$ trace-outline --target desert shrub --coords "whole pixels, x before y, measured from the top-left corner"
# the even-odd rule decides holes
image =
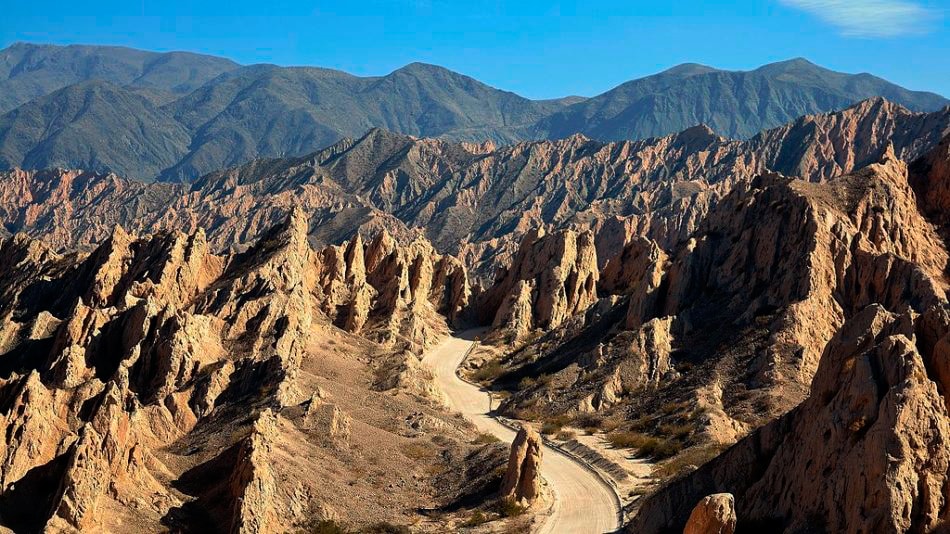
[[[541,429],[541,433],[548,435],[554,434],[560,431],[563,426],[569,424],[571,421],[571,417],[563,414],[558,416],[550,417],[545,419]]]
[[[544,422],[541,427],[540,432],[546,435],[551,435],[556,433],[560,431],[561,426],[553,422]]]
[[[718,444],[706,444],[708,445],[688,449],[681,454],[670,460],[662,463],[654,467],[653,473],[657,478],[664,479],[680,475],[704,464],[719,454],[725,447]]]
[[[657,459],[665,459],[676,455],[682,450],[683,446],[682,442],[672,439],[658,439],[651,447],[642,449],[638,451],[638,455],[646,457],[651,457]]]
[[[638,432],[626,431],[616,431],[607,434],[606,439],[614,448],[635,448],[639,449],[650,444],[657,439]]]
[[[362,534],[412,534],[408,527],[401,525],[397,525],[386,522],[378,522],[364,528],[359,532]]]
[[[627,431],[617,431],[607,435],[608,442],[615,448],[627,448],[636,449],[636,455],[640,457],[648,457],[658,459],[664,459],[675,455],[682,449],[683,444],[677,440],[660,438],[637,432]]]
[[[498,360],[492,360],[485,363],[475,371],[473,372],[472,377],[476,382],[486,382],[494,380],[502,374],[504,370],[501,364]]]
[[[693,430],[693,426],[688,424],[661,424],[658,429],[658,433],[663,436],[674,439],[683,440],[691,434]]]
[[[576,416],[574,420],[574,425],[586,429],[588,428],[599,429],[604,422],[603,416],[596,414],[581,413]]]
[[[475,511],[466,521],[461,524],[462,528],[463,527],[469,528],[478,526],[485,523],[489,522],[491,520],[481,511]]]
[[[663,414],[668,416],[678,412],[684,411],[685,409],[689,408],[689,404],[686,402],[669,402],[661,406],[660,410]]]
[[[299,531],[302,534],[350,534],[343,526],[336,522],[331,520],[315,520],[302,525]]]
[[[434,456],[434,451],[429,447],[420,443],[413,443],[415,442],[406,444],[401,447],[401,452],[408,458],[416,460],[427,460]]]
[[[572,440],[576,438],[576,434],[574,432],[565,430],[561,430],[556,434],[556,439],[563,441],[568,441]]]
[[[500,441],[497,437],[491,434],[482,432],[478,434],[474,441],[475,444],[489,444],[496,443]]]
[[[641,416],[631,422],[630,427],[633,431],[642,432],[649,430],[655,426],[655,419],[648,416]]]
[[[541,418],[541,414],[536,407],[532,406],[521,408],[514,410],[513,414],[516,419],[524,420],[529,421],[533,421],[537,420]]]
[[[613,432],[619,427],[622,422],[620,418],[613,418],[609,419],[605,419],[603,423],[600,425],[600,429],[605,432]]]
[[[537,382],[536,380],[530,377],[523,377],[519,383],[519,389],[523,390],[533,388]]]
[[[504,499],[499,503],[498,512],[502,517],[515,517],[523,514],[526,510],[526,508],[520,505],[513,500],[509,499]]]

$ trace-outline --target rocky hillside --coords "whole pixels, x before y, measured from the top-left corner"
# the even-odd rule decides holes
[[[264,65],[239,66],[225,59],[182,53],[159,54],[114,47],[71,46],[63,47],[18,43],[0,52],[0,148],[0,169],[61,167],[116,174],[135,179],[192,182],[205,173],[263,158],[302,156],[347,138],[357,138],[372,128],[382,128],[405,135],[435,137],[456,141],[513,143],[522,140],[567,138],[578,133],[602,141],[643,139],[672,134],[705,123],[727,138],[745,138],[805,115],[839,110],[871,97],[882,97],[915,111],[933,112],[949,102],[936,94],[909,91],[868,74],[850,75],[827,70],[800,59],[773,64],[748,72],[729,72],[696,65],[682,65],[659,74],[631,81],[591,99],[572,97],[550,100],[530,100],[440,67],[413,62],[384,76],[360,77],[329,69]]]
[[[16,531],[146,531],[285,532],[327,519],[363,526],[374,522],[419,523],[418,506],[447,506],[464,488],[467,455],[475,450],[466,441],[474,432],[434,407],[438,398],[415,354],[452,322],[469,298],[465,270],[454,258],[438,256],[424,240],[402,248],[384,233],[367,245],[358,237],[341,246],[315,250],[307,244],[307,217],[297,209],[242,254],[214,255],[203,233],[171,232],[136,238],[118,226],[92,253],[60,255],[22,233],[0,242],[0,424],[6,437],[0,456],[0,523]],[[503,470],[504,449],[480,459]],[[440,476],[457,481],[460,487],[435,487]],[[437,520],[424,529],[445,531]],[[398,463],[400,470],[372,468]]]
[[[711,494],[732,494],[740,531],[929,531],[947,524],[945,485],[950,469],[944,457],[950,425],[947,409],[944,345],[948,336],[946,206],[950,135],[908,166],[889,145],[870,166],[816,183],[772,173],[738,184],[704,215],[689,239],[668,251],[641,235],[628,239],[598,273],[596,252],[581,255],[572,231],[526,239],[514,261],[481,300],[496,330],[485,341],[510,346],[494,364],[490,384],[509,394],[499,410],[515,417],[542,420],[550,429],[570,425],[603,434],[613,444],[659,462],[657,479],[673,480],[635,506],[629,532],[679,532]],[[578,300],[575,280],[588,280],[580,308],[552,323],[550,309],[563,309]]]
[[[890,313],[876,303],[858,313],[840,329],[825,350],[808,399],[784,417],[761,428],[698,470],[649,497],[631,523],[629,532],[666,532],[683,528],[690,505],[711,492],[733,493],[739,528],[800,532],[827,531],[932,531],[946,525],[948,519],[946,486],[950,472],[950,415],[947,408],[947,351],[950,320],[945,304],[922,312]]]
[[[383,228],[401,240],[420,230],[441,251],[460,255],[481,274],[491,273],[496,266],[510,261],[525,235],[535,228],[593,230],[600,268],[633,234],[649,237],[669,251],[692,234],[708,211],[737,184],[769,170],[819,183],[874,162],[889,142],[898,158],[910,162],[934,146],[950,128],[950,111],[919,114],[877,98],[839,112],[805,117],[746,141],[730,141],[700,127],[649,141],[604,143],[577,136],[559,141],[528,142],[500,148],[490,144],[474,145],[403,136],[376,129],[358,140],[342,142],[303,158],[263,160],[206,175],[190,186],[140,183],[111,175],[74,171],[13,171],[0,174],[0,216],[7,231],[40,236],[60,250],[97,244],[115,223],[145,233],[166,229],[206,229],[214,251],[252,242],[265,229],[280,221],[295,203],[312,215],[311,235],[316,243],[340,242],[359,230],[371,235]]]
[[[649,240],[636,236],[597,274],[595,252],[578,261],[572,249],[552,247],[555,259],[539,262],[547,268],[524,271],[545,254],[518,255],[509,273],[519,273],[520,285],[512,286],[506,273],[491,291],[502,291],[507,297],[488,296],[507,303],[495,316],[495,325],[523,340],[530,333],[547,333],[511,356],[512,371],[499,383],[516,384],[521,378],[549,374],[552,380],[516,392],[507,402],[509,412],[530,408],[551,415],[569,412],[608,412],[620,405],[628,420],[639,419],[656,403],[712,404],[719,414],[710,420],[709,438],[726,441],[744,428],[753,428],[802,401],[826,343],[845,320],[874,302],[898,313],[908,306],[921,312],[946,300],[944,274],[949,256],[933,227],[919,212],[906,167],[888,150],[879,163],[819,185],[775,175],[762,176],[734,190],[704,218],[691,238],[669,255]],[[551,324],[548,301],[576,302],[574,285],[586,288],[581,305]],[[563,291],[544,291],[549,273],[561,273]],[[573,235],[564,231],[559,240],[573,242]],[[547,346],[542,357],[537,357],[538,343]],[[537,286],[536,296],[523,291]],[[558,267],[565,260],[573,271]]]

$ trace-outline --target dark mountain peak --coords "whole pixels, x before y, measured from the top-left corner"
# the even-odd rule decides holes
[[[661,72],[660,75],[679,76],[690,76],[704,74],[712,72],[719,72],[719,70],[712,67],[696,63],[683,63]]]
[[[451,70],[441,66],[433,64],[421,62],[412,62],[393,71],[393,73],[401,72],[406,73],[431,73],[435,72],[440,73],[447,73],[458,74]]]
[[[803,57],[797,57],[790,59],[766,64],[754,70],[759,71],[782,71],[802,69],[809,69],[825,71],[829,70],[814,63]]]

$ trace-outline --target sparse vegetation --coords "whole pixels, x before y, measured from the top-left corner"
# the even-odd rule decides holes
[[[491,360],[486,362],[471,374],[472,379],[478,382],[489,382],[499,377],[504,371],[504,370],[501,364],[498,360]]]
[[[331,520],[315,520],[302,525],[298,532],[301,534],[350,534],[343,526],[336,522]]]
[[[514,501],[509,499],[505,499],[499,502],[498,511],[501,517],[509,518],[510,517],[516,517],[522,515],[527,509]]]
[[[408,458],[416,460],[426,460],[431,459],[434,455],[434,451],[429,447],[420,443],[407,443],[401,447],[401,452]]]
[[[551,417],[544,420],[541,429],[541,433],[547,435],[553,435],[560,431],[562,427],[570,423],[571,421],[571,417],[563,414],[562,415]]]
[[[678,456],[655,467],[653,473],[657,478],[664,479],[678,476],[704,464],[720,453],[725,448],[721,445],[717,444],[708,444],[706,445],[688,449]]]
[[[572,440],[576,438],[576,434],[572,431],[562,430],[557,433],[556,438],[561,441],[568,441]]]
[[[407,526],[394,524],[386,522],[378,522],[359,530],[360,534],[411,534],[410,530]]]
[[[489,522],[490,520],[482,511],[476,510],[471,517],[461,524],[462,527],[469,528],[476,527],[485,523]]]
[[[635,449],[637,456],[659,459],[664,459],[676,455],[683,447],[683,443],[673,439],[659,438],[638,432],[628,431],[616,431],[607,435],[608,442],[615,448],[626,448]]]
[[[599,429],[604,422],[604,417],[598,414],[581,413],[583,414],[578,414],[574,421],[574,424],[579,427],[587,429],[588,428]]]
[[[485,445],[500,442],[499,438],[491,434],[482,432],[484,433],[479,433],[473,442],[475,444],[480,444]]]

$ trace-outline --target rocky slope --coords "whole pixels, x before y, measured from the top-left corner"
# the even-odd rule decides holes
[[[45,237],[58,249],[88,246],[104,238],[113,221],[140,232],[179,228],[189,231],[204,227],[216,252],[254,240],[263,230],[281,220],[295,202],[313,215],[312,236],[317,243],[340,242],[362,228],[371,235],[383,227],[399,238],[410,237],[406,228],[420,228],[439,251],[458,253],[482,275],[511,260],[524,236],[534,228],[593,230],[601,266],[635,234],[650,237],[668,251],[689,237],[713,205],[737,184],[770,170],[820,183],[875,161],[889,141],[900,159],[910,162],[936,145],[950,126],[950,111],[919,115],[880,99],[867,101],[841,112],[807,117],[744,142],[726,140],[698,127],[672,136],[637,142],[603,143],[576,136],[562,141],[525,143],[499,148],[406,137],[375,129],[357,141],[346,141],[304,158],[260,161],[207,175],[190,187],[161,184],[144,185],[106,174],[54,171],[13,171],[0,174],[0,210],[6,230]]]
[[[500,408],[504,413],[548,420],[566,417],[581,420],[612,418],[620,430],[663,445],[660,458],[688,452],[707,454],[788,411],[805,398],[827,343],[844,323],[873,303],[893,313],[922,312],[947,302],[945,272],[949,255],[934,226],[919,212],[917,198],[909,184],[908,167],[888,148],[878,162],[851,174],[819,184],[767,174],[734,189],[704,218],[691,238],[669,255],[647,239],[635,237],[608,263],[595,287],[600,298],[555,329],[526,330],[522,325],[535,324],[530,313],[522,313],[515,331],[524,342],[502,360],[503,372],[493,383],[511,393]]]
[[[438,256],[424,240],[400,247],[384,233],[367,245],[358,237],[342,245],[313,250],[307,240],[308,219],[298,208],[241,254],[214,255],[203,231],[161,233],[137,239],[118,226],[92,253],[60,255],[22,233],[0,242],[0,399],[5,440],[0,457],[0,523],[16,531],[158,531],[284,532],[320,518],[365,524],[373,521],[418,522],[416,506],[447,504],[431,476],[455,468],[439,459],[466,455],[465,429],[441,414],[421,387],[425,374],[415,354],[464,309],[468,295],[465,269],[455,258]],[[398,465],[400,470],[369,470],[367,466]],[[402,364],[394,372],[388,354]]]
[[[950,417],[947,412],[946,339],[950,327],[946,306],[937,306],[922,313],[894,314],[875,304],[858,313],[840,329],[826,349],[807,400],[786,416],[754,432],[708,464],[647,499],[631,524],[631,532],[657,532],[682,528],[689,505],[709,490],[733,492],[739,527],[791,531],[931,531],[946,524],[948,511],[945,490],[950,470],[947,453],[950,436]]]

